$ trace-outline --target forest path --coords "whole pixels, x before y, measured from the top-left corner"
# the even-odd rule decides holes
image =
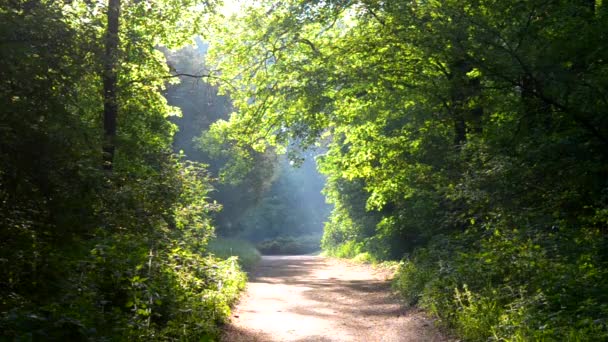
[[[226,342],[241,341],[314,341],[328,342],[359,341],[363,342],[438,341],[448,341],[434,327],[431,321],[418,311],[404,307],[391,291],[386,272],[377,271],[366,265],[361,265],[335,259],[316,256],[264,256],[251,278],[246,292],[234,311],[230,322],[227,326],[221,339]]]

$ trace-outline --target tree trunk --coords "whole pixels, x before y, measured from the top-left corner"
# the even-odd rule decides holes
[[[449,64],[451,85],[450,94],[452,105],[451,107],[454,131],[454,146],[459,147],[467,143],[469,133],[479,135],[483,133],[483,117],[484,111],[482,106],[479,102],[481,94],[481,81],[479,77],[470,76],[468,73],[474,70],[471,64],[463,58],[456,58]]]
[[[104,114],[104,131],[103,154],[103,168],[108,171],[112,170],[115,151],[115,140],[117,128],[118,105],[117,100],[117,69],[118,65],[119,31],[120,0],[109,0],[107,12],[107,30],[105,36],[105,52],[102,78],[103,82]]]
[[[460,147],[467,142],[466,131],[467,127],[466,124],[465,109],[467,97],[466,80],[466,74],[469,69],[468,64],[463,60],[459,59],[450,63],[450,71],[451,85],[450,94],[452,105],[451,104],[452,117],[454,125],[454,144],[456,147]]]

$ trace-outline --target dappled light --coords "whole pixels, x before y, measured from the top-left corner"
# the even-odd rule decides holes
[[[326,179],[318,172],[314,158],[320,151],[312,149],[293,159],[283,155],[279,156],[271,149],[264,152],[245,150],[235,147],[210,131],[210,126],[215,122],[228,119],[233,107],[229,97],[219,95],[217,87],[190,77],[181,77],[181,83],[169,86],[165,94],[169,104],[181,109],[182,116],[171,119],[179,128],[173,144],[175,151],[182,151],[189,160],[205,163],[212,174],[219,178],[212,184],[216,190],[210,193],[210,197],[222,205],[222,209],[214,215],[215,233],[222,238],[245,240],[253,244],[264,254],[304,254],[318,252],[324,224],[331,209],[321,192]],[[187,74],[207,73],[209,68],[204,61],[208,44],[197,39],[197,45],[166,53],[168,61],[175,69]]]
[[[0,341],[473,341],[608,341],[608,0],[510,1],[482,0],[152,0],[0,0]]]
[[[266,256],[261,262],[249,282],[247,293],[234,313],[232,322],[226,330],[223,341],[412,341],[447,341],[436,330],[431,328],[431,320],[419,315],[414,308],[405,308],[390,290],[390,283],[386,278],[391,272],[372,271],[369,267],[313,256]]]

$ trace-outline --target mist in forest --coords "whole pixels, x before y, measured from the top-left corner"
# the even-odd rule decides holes
[[[219,95],[216,88],[206,83],[203,79],[191,77],[181,77],[179,84],[169,85],[165,95],[170,105],[181,108],[182,116],[172,119],[179,129],[174,138],[174,150],[185,154],[186,159],[206,163],[212,176],[218,179],[214,183],[215,190],[211,194],[212,199],[222,205],[222,210],[215,214],[216,235],[224,237],[245,239],[258,244],[263,248],[270,246],[267,251],[281,249],[287,244],[292,252],[307,252],[318,249],[324,223],[329,215],[331,209],[321,192],[326,180],[317,170],[314,158],[318,151],[309,151],[300,156],[303,160],[302,164],[291,162],[286,155],[276,155],[272,150],[265,153],[254,153],[252,162],[248,170],[230,179],[241,178],[238,182],[224,182],[219,179],[220,174],[230,167],[231,160],[236,157],[227,152],[219,154],[209,152],[209,145],[199,138],[215,121],[227,118],[234,109],[228,96]],[[177,72],[195,75],[206,74],[205,57],[207,46],[203,41],[197,39],[197,45],[184,48],[178,51],[165,51],[171,68]]]

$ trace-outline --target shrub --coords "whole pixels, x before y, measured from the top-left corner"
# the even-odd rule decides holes
[[[534,340],[563,341],[596,341],[608,339],[608,273],[602,255],[606,240],[599,231],[585,230],[574,232],[561,231],[557,234],[525,234],[517,230],[505,231],[495,229],[482,233],[456,237],[435,239],[428,248],[420,248],[409,258],[403,259],[393,285],[409,303],[416,303],[438,317],[466,340],[475,341],[497,340],[504,341],[530,341]]]
[[[274,239],[263,241],[257,245],[258,249],[264,254],[271,255],[296,255],[313,253],[319,251],[320,247],[320,237],[313,235],[305,235],[307,236],[287,237],[278,237]]]
[[[370,263],[374,264],[378,262],[378,261],[373,255],[368,252],[364,252],[356,255],[356,256],[351,259],[354,261],[360,263]]]
[[[0,318],[0,340],[56,340],[105,340],[125,340],[144,341],[164,339],[175,340],[196,340],[215,338],[219,333],[219,325],[226,321],[230,313],[230,305],[234,302],[245,285],[246,278],[235,258],[220,260],[174,244],[150,248],[150,240],[136,234],[99,240],[92,246],[89,255],[82,255],[82,260],[66,259],[64,265],[69,271],[69,277],[61,284],[63,294],[41,306],[23,301]]]
[[[239,264],[246,270],[252,270],[261,257],[260,253],[252,243],[243,240],[222,238],[217,238],[210,241],[207,247],[208,253],[212,254],[219,258],[226,259],[231,257],[235,257]]]
[[[360,253],[362,253],[362,246],[364,245],[353,240],[350,240],[343,243],[337,245],[331,248],[324,249],[325,255],[332,256],[340,258],[353,258]]]
[[[102,202],[106,226],[90,229],[87,239],[74,237],[66,242],[55,238],[54,245],[47,243],[32,247],[35,252],[45,253],[36,262],[35,283],[9,274],[27,275],[33,273],[22,266],[20,271],[0,268],[10,276],[2,279],[10,286],[2,286],[0,306],[0,340],[112,340],[121,341],[180,340],[184,341],[212,339],[218,337],[219,325],[227,319],[230,307],[245,284],[246,278],[235,258],[221,260],[211,256],[205,256],[205,244],[214,233],[209,212],[214,206],[206,201],[205,195],[209,188],[202,166],[188,163],[171,163],[163,170],[161,186],[154,182],[155,178],[131,181],[130,186],[108,184],[108,201]],[[170,201],[167,205],[155,201]],[[26,259],[18,253],[16,259]]]

